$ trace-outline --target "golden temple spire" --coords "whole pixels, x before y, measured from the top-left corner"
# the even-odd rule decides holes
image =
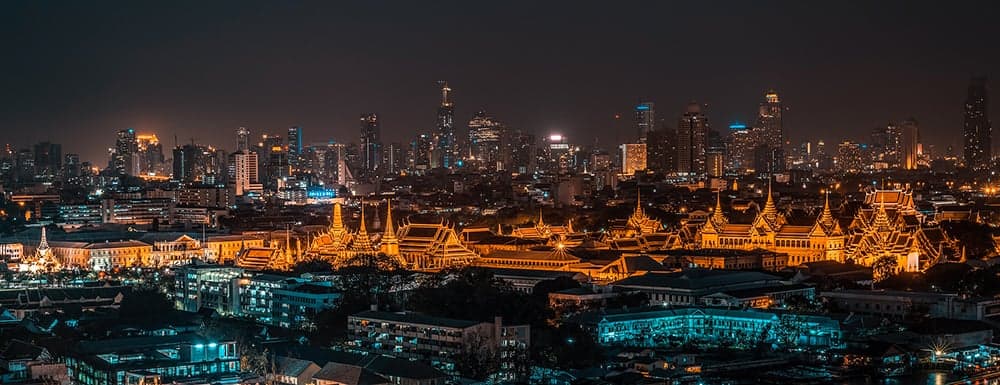
[[[380,251],[384,254],[390,256],[399,256],[399,242],[395,234],[391,213],[391,199],[387,199],[386,227],[380,240]]]
[[[543,209],[541,208],[539,208],[539,217],[536,227],[541,228],[545,226],[542,213]]]
[[[773,200],[772,189],[771,185],[771,181],[769,178],[768,185],[768,193],[766,201],[765,206],[762,211],[762,214],[768,217],[774,217],[777,213],[777,209]]]
[[[383,239],[387,237],[395,237],[395,233],[393,225],[391,207],[391,198],[386,200],[387,205],[386,214],[386,222],[385,229],[383,233]]]
[[[342,218],[341,204],[338,202],[334,203],[333,212],[331,222],[330,232],[335,233],[342,234],[344,231],[344,226]]]
[[[721,199],[721,189],[717,193],[717,200],[715,208],[712,216],[713,220],[717,223],[722,223],[726,221],[726,219],[722,212]]]

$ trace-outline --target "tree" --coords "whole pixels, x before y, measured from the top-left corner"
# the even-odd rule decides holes
[[[873,278],[875,282],[880,282],[885,280],[894,274],[895,274],[898,268],[898,263],[896,258],[891,256],[882,256],[872,264],[873,274]]]
[[[130,292],[124,293],[124,297],[119,307],[119,317],[123,319],[136,320],[152,320],[161,317],[166,313],[174,310],[173,305],[162,293],[155,289],[151,288],[137,288]]]
[[[291,271],[297,275],[300,275],[304,273],[319,272],[326,272],[333,271],[333,267],[331,263],[325,260],[318,258],[311,258],[299,261],[291,267]]]

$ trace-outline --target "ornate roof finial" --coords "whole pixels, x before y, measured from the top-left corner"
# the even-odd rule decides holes
[[[726,221],[726,219],[722,212],[721,199],[721,189],[717,193],[717,201],[714,210],[712,218],[717,223],[722,223]]]
[[[386,223],[383,238],[387,236],[395,236],[392,217],[391,206],[391,199],[386,199],[387,206],[386,211]]]
[[[338,202],[334,203],[332,216],[331,221],[331,225],[330,232],[333,233],[342,234],[344,231],[344,227],[343,223],[342,216],[341,204]]]
[[[540,206],[539,211],[539,217],[536,227],[541,228],[545,226],[543,218],[543,210]]]

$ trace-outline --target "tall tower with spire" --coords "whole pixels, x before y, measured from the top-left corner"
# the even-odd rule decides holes
[[[385,255],[394,257],[399,256],[399,242],[396,236],[392,216],[391,199],[387,199],[386,204],[386,214],[385,227],[380,242],[380,251]]]
[[[456,168],[459,153],[457,147],[454,123],[454,105],[450,98],[451,89],[446,81],[440,81],[441,87],[441,102],[438,108],[436,130],[434,137],[434,142],[433,159],[436,163],[431,166],[446,168]]]

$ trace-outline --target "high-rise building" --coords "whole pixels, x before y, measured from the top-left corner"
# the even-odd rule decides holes
[[[232,195],[237,197],[244,196],[250,193],[255,193],[260,194],[262,190],[258,175],[258,163],[257,154],[248,150],[242,150],[229,155],[228,168],[228,176],[230,188]]]
[[[172,156],[173,160],[173,170],[172,179],[181,182],[195,182],[199,177],[197,170],[200,162],[201,152],[194,144],[187,144],[182,146],[174,148]]]
[[[236,152],[250,149],[250,130],[244,127],[239,127],[236,131],[237,137],[237,141]]]
[[[897,168],[904,167],[903,144],[903,140],[901,126],[893,122],[889,122],[884,126],[875,128],[872,132],[871,137],[871,142],[873,154],[873,159],[876,164],[876,168]]]
[[[536,146],[537,144],[535,136],[517,129],[510,134],[510,163],[507,169],[521,174],[534,173],[537,169]]]
[[[677,170],[679,174],[699,176],[704,175],[706,171],[706,155],[708,132],[710,128],[707,118],[702,112],[701,107],[698,103],[692,102],[686,108],[685,112],[679,121],[677,132]]]
[[[79,177],[82,174],[80,156],[77,154],[69,153],[65,154],[63,164],[63,176],[67,178]]]
[[[864,163],[861,145],[851,141],[845,141],[838,145],[837,151],[837,156],[835,161],[836,165],[836,170],[843,173],[852,173],[859,172],[864,168]]]
[[[385,176],[395,176],[405,169],[406,165],[406,152],[404,146],[398,142],[393,142],[384,147],[382,164]]]
[[[139,165],[139,160],[136,154],[138,151],[138,144],[135,131],[132,127],[118,131],[115,147],[113,152],[111,164],[114,170],[119,174],[137,175],[140,174]]]
[[[634,175],[637,171],[641,171],[645,170],[647,166],[646,161],[646,143],[627,143],[620,146],[622,163],[622,174],[629,175]]]
[[[380,121],[377,113],[361,114],[360,121],[360,133],[361,159],[360,170],[358,170],[358,176],[363,179],[370,180],[380,175],[382,162],[382,146],[380,140]]]
[[[453,168],[457,167],[458,155],[454,123],[454,106],[449,97],[451,90],[447,82],[441,82],[442,86],[441,91],[441,103],[438,109],[434,146],[434,158],[432,161],[432,167]]]
[[[739,123],[734,123],[729,125],[729,134],[726,146],[728,155],[726,169],[733,174],[739,175],[744,174],[754,169],[753,162],[753,153],[755,145],[754,137],[751,131],[745,124]]]
[[[765,95],[765,101],[760,104],[756,123],[753,131],[756,137],[755,160],[754,168],[759,172],[769,174],[784,171],[786,164],[785,154],[788,152],[784,147],[785,138],[782,119],[782,105],[778,94],[773,90],[769,90]]]
[[[139,173],[143,175],[157,175],[163,173],[163,164],[165,160],[161,145],[158,138],[155,134],[141,134],[137,136],[137,152],[135,156],[138,158],[139,166]]]
[[[640,142],[645,143],[649,132],[655,129],[655,107],[653,102],[641,102],[635,107],[634,116],[637,133],[637,137]]]
[[[303,139],[302,141],[303,130],[301,126],[293,126],[288,128],[288,159],[292,168],[299,169],[303,150]]]
[[[502,140],[505,134],[505,130],[503,124],[489,116],[484,110],[479,110],[468,123],[469,141],[471,153],[472,166],[480,170],[495,171],[504,169],[502,149]]]
[[[972,79],[967,91],[967,96],[964,107],[964,155],[966,167],[975,169],[988,167],[992,157],[992,128],[988,113],[989,101],[988,97],[987,80],[984,76]]]
[[[40,142],[34,146],[34,156],[35,176],[45,178],[53,178],[62,170],[62,153],[60,144],[45,142]]]
[[[902,161],[899,167],[909,170],[916,169],[918,164],[919,144],[919,137],[918,122],[913,118],[904,120],[900,126],[901,149]]]
[[[407,157],[408,168],[410,172],[421,173],[431,168],[432,160],[433,156],[434,140],[432,136],[428,134],[419,134],[410,144],[410,146]]]

